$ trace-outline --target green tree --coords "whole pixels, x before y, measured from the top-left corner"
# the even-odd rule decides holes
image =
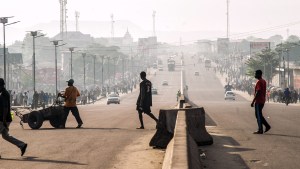
[[[289,42],[294,43],[299,42],[299,37],[295,35],[291,35],[287,38],[287,42]]]
[[[276,68],[278,68],[279,64],[279,57],[277,52],[269,49],[265,49],[258,53],[257,53],[246,62],[247,68],[247,75],[254,77],[253,76],[256,70],[258,70],[259,69],[263,71],[263,75],[264,77],[268,82],[269,85],[271,80],[276,74]]]

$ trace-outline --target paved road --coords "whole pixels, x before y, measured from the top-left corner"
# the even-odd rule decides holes
[[[140,125],[135,107],[138,91],[132,93],[122,96],[120,105],[115,104],[107,105],[104,100],[91,105],[79,106],[79,110],[83,120],[84,124],[82,129],[75,129],[77,124],[73,116],[70,114],[66,125],[67,129],[53,129],[48,122],[44,123],[41,129],[37,130],[31,130],[26,123],[24,131],[19,125],[16,117],[11,127],[11,135],[15,136],[29,143],[27,152],[24,157],[20,157],[19,149],[2,140],[0,146],[0,151],[2,158],[0,161],[0,169],[45,169],[49,168],[92,169],[106,169],[111,168],[118,162],[117,155],[121,153],[124,148],[145,135],[154,134],[156,125],[154,121],[147,116],[144,116],[145,130],[136,130]],[[176,94],[180,84],[180,72],[177,71],[169,73],[165,64],[164,71],[159,71],[151,78],[154,85],[158,90],[158,95],[153,95],[153,105],[152,110],[157,117],[160,108],[167,108],[176,106]],[[169,86],[162,86],[161,82],[166,79],[169,83]],[[161,164],[152,164],[150,165],[161,167]],[[145,163],[150,163],[151,159],[147,159]]]
[[[250,102],[239,95],[236,101],[225,101],[223,87],[212,70],[206,71],[201,64],[195,64],[190,60],[186,60],[187,83],[189,87],[189,97],[194,103],[205,108],[207,115],[207,128],[214,138],[214,145],[201,147],[201,151],[205,152],[207,158],[203,160],[206,167],[215,169],[222,168],[240,169],[245,168],[282,168],[295,169],[300,168],[298,152],[300,152],[299,106],[291,105],[287,106],[280,104],[266,104],[264,111],[272,127],[269,133],[262,135],[255,135],[251,133],[257,129],[254,111],[250,106]],[[24,130],[18,125],[17,117],[11,127],[11,134],[29,143],[28,150],[23,158],[19,156],[20,152],[17,148],[2,140],[0,146],[0,151],[2,158],[0,162],[1,168],[8,169],[15,168],[25,169],[70,168],[102,169],[113,168],[115,164],[119,162],[118,155],[129,145],[134,143],[145,135],[154,134],[155,130],[155,123],[149,117],[145,117],[145,130],[135,130],[139,125],[137,114],[135,110],[135,104],[138,93],[136,91],[131,94],[123,95],[120,105],[106,105],[103,100],[93,105],[79,106],[80,113],[84,121],[84,128],[75,130],[76,122],[71,114],[68,119],[67,129],[54,129],[46,122],[40,130],[31,130],[27,125]],[[164,71],[158,71],[152,79],[154,87],[158,88],[158,95],[153,96],[154,104],[152,110],[157,117],[159,108],[173,107],[176,103],[176,94],[180,84],[180,71],[168,72],[165,64]],[[162,80],[168,80],[170,86],[161,86]],[[159,168],[162,164],[151,163],[147,161],[147,163]],[[201,76],[194,76],[194,71],[199,71]]]
[[[300,118],[299,105],[292,104],[286,107],[284,104],[266,103],[263,113],[273,128],[267,133],[263,135],[255,135],[251,133],[257,129],[257,125],[254,113],[254,109],[249,106],[251,102],[238,95],[236,101],[224,101],[224,90],[219,80],[215,75],[212,70],[208,71],[204,70],[204,65],[196,64],[194,68],[192,60],[189,60],[185,63],[191,66],[186,66],[188,75],[187,82],[189,86],[189,98],[198,105],[205,108],[207,115],[207,128],[215,140],[213,145],[201,147],[201,149],[206,155],[206,159],[203,160],[206,168],[217,169],[222,169],[226,168],[235,169],[247,168],[256,169],[266,168],[287,169],[300,169],[300,156],[298,155],[300,151]],[[194,71],[199,71],[201,76],[194,76]]]

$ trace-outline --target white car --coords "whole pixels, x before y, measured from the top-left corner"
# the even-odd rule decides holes
[[[232,91],[226,91],[224,99],[227,100],[228,99],[235,100],[235,93]]]
[[[155,95],[153,94],[157,95],[158,93],[156,88],[152,88],[151,91],[152,91],[152,95]]]
[[[167,86],[168,85],[168,81],[164,80],[162,83],[163,86]]]
[[[115,93],[112,93],[108,95],[107,100],[107,105],[109,105],[111,103],[120,104],[120,99],[119,95]]]

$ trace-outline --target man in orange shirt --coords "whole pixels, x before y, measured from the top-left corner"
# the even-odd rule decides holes
[[[81,95],[75,86],[73,86],[74,82],[73,78],[66,82],[68,82],[68,86],[65,90],[65,92],[61,97],[65,98],[64,110],[65,114],[62,120],[62,126],[61,124],[60,128],[65,128],[65,124],[68,116],[69,115],[69,111],[71,111],[74,117],[75,117],[78,124],[79,125],[75,128],[81,128],[81,127],[83,123],[80,117],[78,109],[76,105],[76,98]]]
[[[266,99],[266,82],[262,77],[262,71],[260,70],[256,70],[255,73],[255,78],[258,79],[258,80],[255,86],[255,93],[254,98],[251,104],[251,107],[255,107],[255,115],[257,119],[258,126],[258,130],[253,133],[254,134],[263,134],[263,124],[265,127],[265,132],[269,131],[271,128],[271,127],[265,119],[262,113],[262,110],[264,106]]]

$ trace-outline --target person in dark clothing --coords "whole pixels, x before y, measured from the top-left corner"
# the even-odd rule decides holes
[[[141,77],[142,81],[140,84],[140,92],[137,101],[136,106],[137,104],[136,110],[137,110],[139,114],[139,118],[141,125],[138,129],[144,129],[143,118],[142,114],[143,112],[149,116],[157,122],[155,123],[158,123],[158,119],[151,113],[151,109],[150,108],[152,105],[152,94],[151,89],[152,85],[150,81],[146,79],[146,74],[143,70],[140,74],[140,79]]]
[[[26,151],[27,147],[27,144],[9,135],[9,126],[12,121],[12,118],[10,112],[10,107],[11,105],[9,92],[5,89],[5,83],[3,78],[0,78],[0,133],[2,134],[2,138],[20,148],[21,152],[21,156],[23,156]]]
[[[284,91],[284,100],[287,107],[290,102],[291,94],[291,93],[289,89],[290,88],[286,88]]]
[[[37,109],[38,107],[39,95],[37,91],[34,91],[33,98],[32,109]]]
[[[253,133],[254,134],[263,134],[263,125],[266,127],[265,132],[269,131],[271,128],[271,127],[265,119],[262,113],[262,110],[264,106],[266,98],[266,82],[262,77],[262,71],[260,70],[256,70],[255,74],[255,78],[258,79],[258,80],[255,86],[255,95],[253,100],[251,104],[251,108],[255,106],[255,115],[257,119],[258,126],[258,130]]]

